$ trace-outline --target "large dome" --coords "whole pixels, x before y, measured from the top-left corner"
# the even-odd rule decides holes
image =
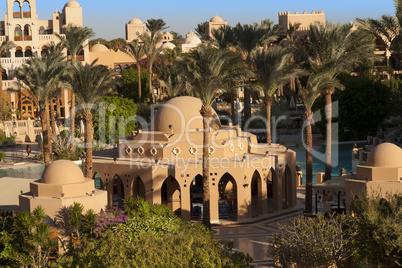
[[[172,50],[176,47],[173,43],[169,42],[167,42],[163,44],[162,47],[163,48],[172,49]]]
[[[131,19],[129,22],[129,24],[137,24],[135,25],[141,24],[142,25],[143,24],[141,20],[135,17],[136,18]]]
[[[190,36],[186,37],[186,38],[184,42],[186,44],[195,44],[197,45],[202,43],[199,37],[195,36]]]
[[[223,19],[220,17],[216,15],[217,16],[212,17],[210,21],[211,22],[223,22]]]
[[[47,166],[42,174],[41,181],[42,183],[51,184],[64,184],[79,183],[85,181],[83,174],[79,166],[73,162],[68,160],[57,160],[53,162],[48,166]]]
[[[172,126],[173,132],[176,133],[198,130],[201,131],[203,130],[203,121],[201,116],[200,111],[202,104],[201,100],[194,97],[184,96],[181,97],[177,97],[170,100],[157,111],[152,119],[151,124],[151,129],[155,131],[167,132],[171,131],[170,130],[169,126]],[[221,127],[218,115],[213,110],[213,114],[211,119],[213,128],[217,129]]]
[[[391,143],[382,143],[373,148],[369,154],[367,158],[366,164],[367,166],[378,167],[401,167],[402,165],[402,149],[399,147]]]
[[[90,52],[108,52],[109,50],[105,45],[101,44],[96,44],[90,48]]]
[[[74,0],[71,0],[67,3],[66,3],[64,7],[73,7],[78,8],[76,7],[81,7],[79,3],[78,2]]]

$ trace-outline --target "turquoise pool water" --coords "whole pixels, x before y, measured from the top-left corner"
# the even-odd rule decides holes
[[[362,147],[366,144],[365,142],[346,142],[332,145],[332,176],[338,176],[341,168],[345,168],[347,173],[355,171],[352,164],[352,151],[354,143],[356,143],[359,148]],[[325,145],[321,146],[312,146],[316,153],[315,157],[313,154],[313,184],[315,184],[315,174],[318,172],[325,172],[325,152],[326,146]],[[296,164],[300,166],[303,174],[307,173],[305,172],[306,162],[305,163],[306,156],[304,147],[286,146],[297,152],[296,153]],[[305,174],[303,177],[303,184],[305,184]]]
[[[44,165],[34,165],[36,166],[22,167],[4,168],[0,169],[0,178],[5,177],[25,178],[34,179],[40,179],[42,173],[44,169]]]

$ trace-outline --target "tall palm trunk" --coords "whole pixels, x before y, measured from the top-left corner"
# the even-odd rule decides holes
[[[142,92],[141,77],[141,67],[139,62],[137,62],[137,66],[138,80],[138,92],[139,100],[138,100],[140,104],[142,101],[142,95],[140,94],[142,94],[141,90]]]
[[[40,116],[42,128],[43,142],[42,141],[43,151],[43,155],[45,166],[48,166],[51,162],[51,149],[50,134],[48,120],[48,109],[41,109],[40,112]]]
[[[85,121],[85,146],[86,154],[85,173],[85,177],[90,178],[92,178],[92,155],[93,151],[92,144],[93,139],[92,118],[92,114],[90,111],[84,110],[83,113]]]
[[[312,184],[313,174],[312,170],[313,166],[312,151],[312,118],[312,112],[307,110],[306,115],[307,124],[306,129],[306,147],[307,145],[306,152],[306,186],[305,207],[305,213],[312,213],[313,210],[312,205],[313,204],[312,197],[313,196],[312,189]]]
[[[200,112],[203,117],[203,126],[204,130],[203,135],[203,223],[207,228],[211,229],[210,216],[210,193],[209,184],[210,180],[209,169],[209,142],[210,140],[209,119],[212,113],[211,110],[212,108],[208,105],[203,104]]]
[[[75,95],[72,91],[71,93],[71,106],[70,123],[70,129],[71,135],[72,145],[71,149],[73,154],[75,153],[75,148],[76,150],[75,143]]]
[[[334,91],[332,89],[330,90],[326,90],[324,91],[325,99],[325,108],[327,124],[326,125],[326,151],[325,170],[325,174],[324,181],[330,180],[332,171],[331,159],[332,147],[331,149],[332,143],[331,145],[332,137],[332,99],[331,97]]]
[[[229,86],[230,94],[231,110],[231,115],[232,125],[236,125],[236,118],[235,120],[236,116],[235,112],[234,95],[234,89],[231,87],[231,83],[229,83],[228,88]]]
[[[150,100],[150,104],[153,104],[154,102],[154,94],[152,84],[152,66],[148,61],[149,67],[149,71],[148,69],[149,75],[149,92]]]
[[[271,114],[272,98],[269,96],[265,96],[264,100],[266,108],[266,118],[267,122],[266,127],[266,136],[267,144],[271,144]]]
[[[52,134],[55,138],[57,136],[56,129],[56,125],[54,111],[54,106],[52,100],[50,102],[50,116],[51,126]]]
[[[250,95],[250,91],[246,86],[244,89],[244,122],[247,122],[251,117],[251,112]]]

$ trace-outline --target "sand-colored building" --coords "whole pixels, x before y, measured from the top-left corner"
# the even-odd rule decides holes
[[[60,13],[57,9],[52,15],[50,20],[39,20],[36,8],[36,0],[7,0],[7,12],[4,17],[4,21],[0,21],[0,41],[2,42],[7,40],[12,41],[16,44],[16,47],[7,52],[5,56],[1,58],[1,66],[3,70],[2,77],[2,90],[4,91],[8,88],[15,82],[14,75],[15,70],[21,66],[34,53],[40,54],[47,52],[46,45],[53,41],[57,43],[58,40],[54,33],[63,34],[63,26],[70,24],[77,26],[83,26],[82,8],[76,0],[69,0],[65,5]],[[16,119],[38,119],[38,108],[35,102],[26,94],[10,93],[12,94],[4,94],[11,104],[16,114]],[[70,92],[67,90],[62,90],[61,96],[54,98],[51,102],[54,107],[56,112],[56,116],[60,118],[69,117],[69,108]],[[89,62],[89,48],[85,47],[83,53],[77,56],[78,59],[85,62]]]
[[[22,193],[19,197],[19,201],[20,211],[27,211],[31,213],[37,206],[42,206],[49,217],[53,220],[62,207],[68,207],[76,202],[82,204],[85,211],[91,209],[97,212],[106,207],[107,201],[107,193],[102,190],[96,189],[93,180],[84,177],[80,167],[72,161],[64,160],[58,160],[53,162],[46,168],[42,174],[41,181],[30,182],[30,191],[26,193]]]
[[[198,215],[202,204],[202,190],[203,186],[202,165],[203,127],[202,118],[199,112],[201,108],[201,100],[193,97],[178,97],[167,102],[156,111],[149,128],[140,120],[136,120],[143,130],[135,131],[132,136],[120,141],[118,151],[112,154],[94,157],[93,168],[95,182],[97,187],[108,191],[108,205],[122,205],[122,200],[130,196],[140,196],[152,203],[164,203],[186,220]],[[237,126],[223,126],[215,113],[211,119],[209,133],[211,140],[209,149],[210,159],[210,192],[211,222],[219,222],[220,218],[230,217],[238,221],[296,206],[296,152],[278,144],[269,145],[257,143],[256,135],[244,132]]]
[[[226,27],[227,25],[227,21],[225,21],[220,17],[216,15],[210,19],[210,21],[205,23],[205,27],[206,33],[210,38],[213,38],[212,31],[212,30],[217,29],[221,29],[219,28]]]
[[[196,48],[198,45],[202,43],[201,39],[190,29],[189,33],[186,34],[186,38],[184,40],[182,44],[180,44],[180,48],[181,48],[183,53],[187,53],[188,52],[192,49]]]
[[[312,11],[311,13],[307,13],[305,10],[302,14],[297,11],[293,14],[288,11],[284,12],[279,12],[278,15],[278,20],[279,24],[284,30],[288,30],[290,25],[295,25],[296,23],[300,23],[300,26],[297,32],[298,35],[303,35],[308,33],[311,24],[321,24],[325,25],[325,14],[323,10],[319,11]]]

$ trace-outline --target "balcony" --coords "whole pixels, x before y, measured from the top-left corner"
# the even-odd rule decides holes
[[[39,35],[39,41],[44,41],[48,42],[53,41],[59,41],[59,40],[55,35],[51,34],[46,34],[42,35]],[[60,35],[64,37],[65,36],[64,34]]]
[[[23,37],[21,36],[15,36],[14,39],[14,41],[23,41]]]
[[[24,41],[32,41],[32,36],[30,35],[24,35]]]

